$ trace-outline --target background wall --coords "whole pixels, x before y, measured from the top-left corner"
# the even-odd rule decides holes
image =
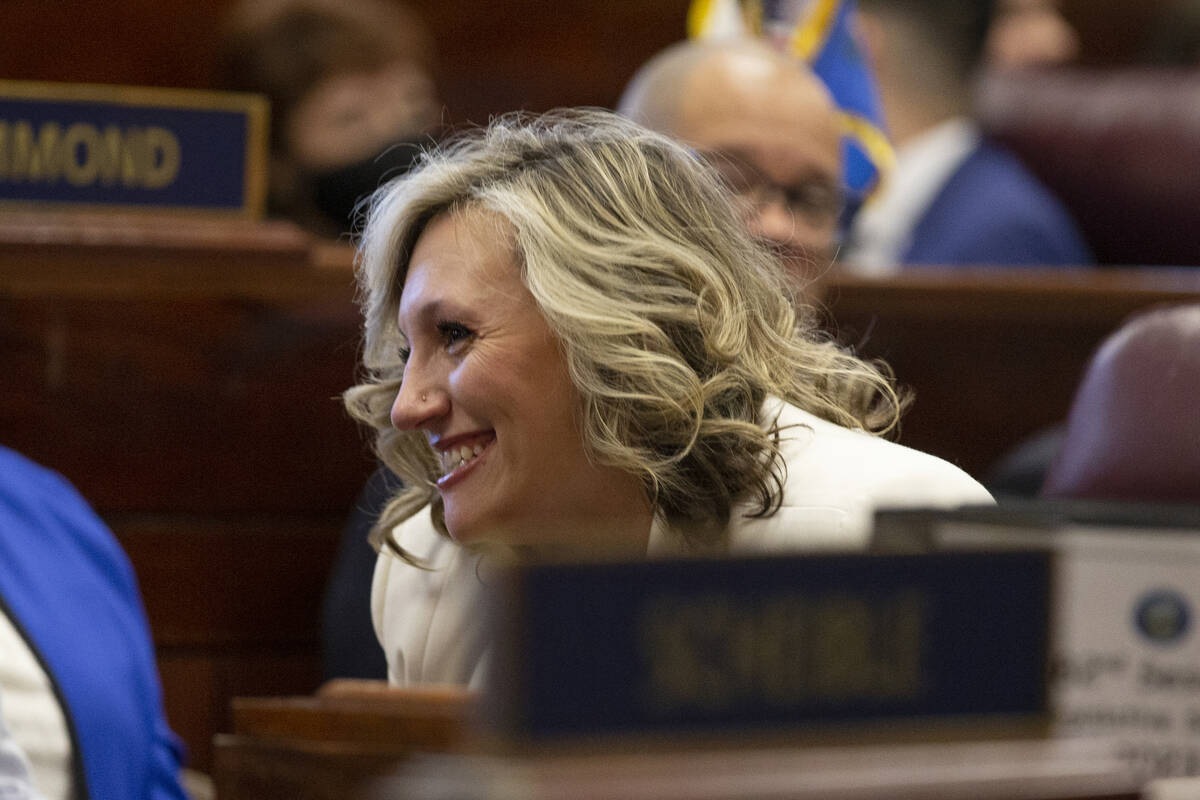
[[[516,109],[541,110],[560,105],[613,105],[633,71],[652,53],[683,36],[688,0],[489,0],[412,0],[411,5],[427,19],[438,45],[438,77],[450,121],[485,121],[490,114]],[[0,0],[0,77],[5,78],[207,88],[212,85],[219,22],[230,0],[69,0]],[[1081,33],[1084,64],[1127,64],[1136,57],[1138,43],[1150,17],[1167,0],[1064,0],[1064,9]]]
[[[578,0],[550,3],[543,0],[416,0],[409,4],[425,17],[437,41],[439,83],[451,121],[486,121],[490,114],[515,109],[543,110],[560,105],[613,105],[636,67],[657,50],[683,36],[688,0]],[[227,0],[128,0],[117,4],[107,0],[4,0],[0,5],[0,78],[207,88],[212,85],[220,19],[230,4]]]

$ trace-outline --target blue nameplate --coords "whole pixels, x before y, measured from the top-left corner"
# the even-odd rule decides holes
[[[0,81],[0,205],[74,208],[206,212],[257,218],[262,215],[266,184],[267,101],[254,95],[170,89]]]
[[[890,555],[814,555],[605,564],[564,564],[523,567],[514,571],[498,617],[499,648],[487,692],[495,723],[515,742],[540,743],[616,735],[768,733],[910,729],[932,721],[963,729],[975,723],[988,727],[987,735],[1027,734],[1047,721],[1047,667],[1050,555],[1043,551]]]

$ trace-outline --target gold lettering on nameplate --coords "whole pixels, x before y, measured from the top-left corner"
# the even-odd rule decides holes
[[[923,628],[928,612],[926,595],[914,588],[874,597],[837,593],[829,596],[789,595],[752,599],[713,594],[696,597],[659,596],[647,604],[639,621],[641,663],[645,670],[644,698],[651,713],[668,714],[685,711],[713,712],[763,704],[782,709],[813,703],[913,701],[922,693]]]
[[[101,128],[87,122],[77,122],[64,126],[54,122],[46,122],[36,127],[28,120],[0,121],[0,182],[22,182],[52,184],[62,181],[75,187],[120,185],[124,187],[156,190],[168,187],[177,179],[182,161],[181,147],[177,136],[170,129],[154,126],[121,128],[112,124]]]

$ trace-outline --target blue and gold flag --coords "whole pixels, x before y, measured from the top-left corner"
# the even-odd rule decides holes
[[[687,20],[687,32],[689,38],[713,39],[728,38],[743,35],[757,34],[752,21],[748,16],[750,4],[733,0],[693,0],[689,8]]]
[[[789,52],[806,62],[828,87],[839,107],[847,148],[845,165],[846,183],[854,192],[868,194],[894,163],[894,152],[883,126],[881,105],[873,76],[854,39],[852,27],[855,10],[853,0],[810,0],[806,11],[795,26],[788,44]]]
[[[886,134],[874,78],[859,49],[852,30],[855,12],[854,0],[693,0],[688,15],[688,35],[694,38],[719,38],[740,35],[756,35],[805,62],[828,87],[837,105],[844,136],[844,179],[848,189],[860,197],[870,194],[895,161],[894,151]]]

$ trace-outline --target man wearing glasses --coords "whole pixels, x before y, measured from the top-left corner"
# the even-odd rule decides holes
[[[647,62],[633,78],[620,101],[618,111],[640,123],[689,144],[721,173],[742,207],[749,230],[778,248],[798,292],[830,266],[838,245],[839,220],[843,206],[841,138],[833,102],[822,82],[804,65],[755,40],[687,41],[670,47]]]

